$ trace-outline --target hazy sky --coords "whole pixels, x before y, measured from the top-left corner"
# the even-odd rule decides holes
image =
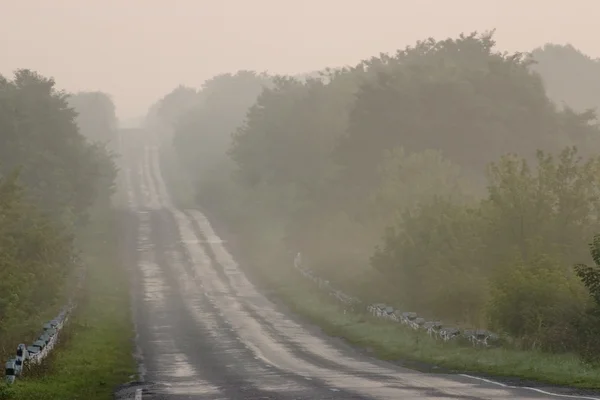
[[[594,57],[600,56],[599,28],[600,0],[377,0],[28,0],[0,0],[0,74],[9,75],[17,68],[29,68],[56,79],[58,86],[67,90],[103,90],[113,95],[120,117],[129,118],[145,114],[148,106],[180,83],[198,87],[204,80],[217,73],[248,69],[265,70],[281,73],[301,73],[332,66],[352,64],[380,52],[390,52],[430,36],[440,39],[466,32],[497,29],[496,38],[500,48],[508,50],[529,50],[546,42],[563,43],[569,42]]]

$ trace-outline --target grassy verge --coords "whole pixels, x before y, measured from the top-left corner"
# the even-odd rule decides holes
[[[107,215],[98,216],[86,234],[81,240],[88,269],[86,288],[75,314],[65,330],[60,350],[54,353],[42,375],[18,380],[10,389],[12,393],[5,398],[29,400],[59,399],[64,400],[104,400],[112,398],[113,391],[116,386],[130,380],[131,375],[135,375],[135,365],[132,355],[132,340],[133,330],[130,316],[129,297],[129,289],[126,269],[120,264],[115,214],[111,213]]]
[[[275,292],[293,311],[319,326],[329,335],[343,338],[353,345],[369,349],[379,358],[391,361],[401,361],[409,366],[425,363],[431,365],[427,369],[434,366],[459,372],[518,378],[524,380],[591,389],[600,389],[600,368],[587,365],[579,360],[575,355],[567,354],[556,355],[532,351],[523,351],[505,348],[489,349],[481,349],[438,341],[393,322],[383,321],[363,314],[349,313],[344,314],[338,306],[307,282],[300,282],[292,277],[285,285],[279,278]]]

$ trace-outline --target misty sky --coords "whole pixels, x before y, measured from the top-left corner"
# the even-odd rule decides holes
[[[265,70],[278,73],[301,73],[332,66],[352,64],[380,52],[390,52],[430,36],[440,39],[466,32],[497,29],[496,37],[499,47],[508,50],[529,50],[546,42],[563,43],[569,42],[594,57],[600,56],[597,19],[600,14],[600,1],[596,0],[387,0],[29,0],[0,0],[0,73],[10,76],[16,68],[29,68],[56,79],[60,87],[69,90],[103,90],[113,95],[120,118],[131,118],[144,114],[149,105],[180,83],[196,87],[214,74],[245,69]]]

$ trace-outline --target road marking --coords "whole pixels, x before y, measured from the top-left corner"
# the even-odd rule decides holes
[[[135,395],[135,400],[142,400],[142,389],[138,388],[137,390],[136,388]]]
[[[182,243],[187,244],[197,244],[201,243],[216,244],[221,244],[228,243],[224,240],[215,238],[213,239],[204,240],[198,239],[187,239],[181,240]]]
[[[570,395],[554,393],[550,392],[540,389],[529,387],[513,386],[494,381],[479,377],[469,375],[465,374],[459,374],[462,376],[473,379],[496,385],[507,388],[514,389],[524,389],[534,391],[546,395],[556,397],[576,399],[587,400],[600,400],[600,397],[591,397],[575,395]]]

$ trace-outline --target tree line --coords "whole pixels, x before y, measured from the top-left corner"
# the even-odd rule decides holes
[[[46,318],[62,305],[71,279],[78,264],[77,235],[89,222],[94,207],[107,206],[113,190],[117,172],[112,153],[107,147],[115,138],[117,122],[112,101],[105,93],[81,93],[71,94],[58,90],[54,80],[27,69],[16,70],[12,78],[0,77],[0,354],[13,353],[18,340],[30,333],[30,329],[39,330],[40,318]]]
[[[590,83],[600,80],[600,64],[571,46],[546,45],[527,54],[498,52],[492,33],[473,33],[443,40],[426,39],[393,54],[382,54],[349,67],[330,69],[305,76],[279,76],[249,71],[218,75],[198,89],[179,87],[156,103],[148,114],[147,123],[170,139],[184,169],[195,181],[198,203],[232,226],[260,253],[301,251],[313,269],[366,299],[386,302],[449,322],[480,327],[511,335],[517,346],[556,352],[578,352],[591,361],[600,355],[597,270],[588,245],[600,229],[600,134],[595,110],[600,104],[600,90]]]

